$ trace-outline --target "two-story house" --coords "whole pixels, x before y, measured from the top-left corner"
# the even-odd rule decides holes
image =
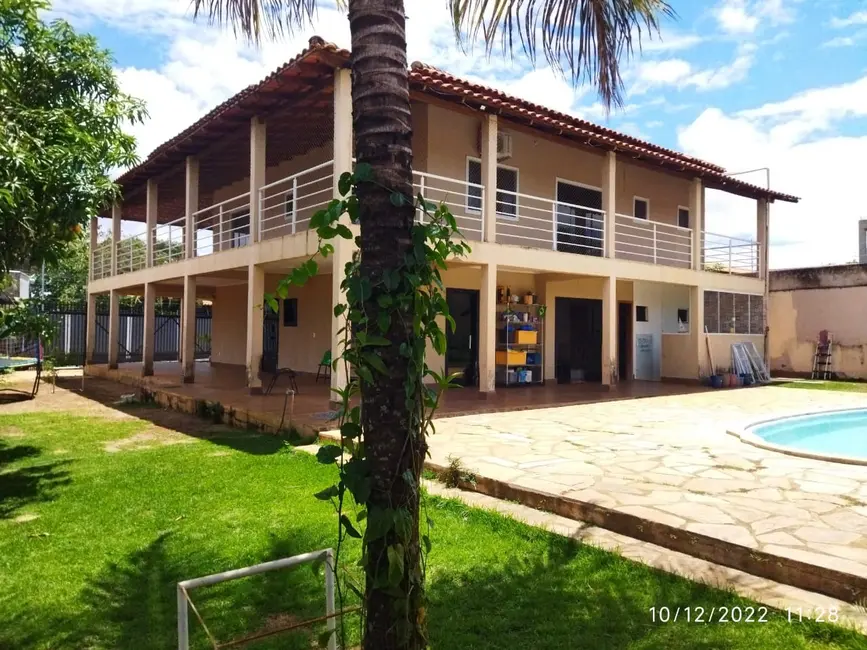
[[[737,180],[720,167],[415,63],[410,70],[415,188],[431,201],[448,203],[473,251],[452,263],[444,277],[457,330],[449,335],[446,358],[430,353],[429,364],[460,373],[484,394],[513,383],[680,379],[693,380],[712,371],[711,362],[728,367],[730,343],[750,340],[764,352],[769,203],[798,199]],[[337,195],[337,178],[353,165],[349,52],[314,37],[306,50],[262,81],[230,98],[119,178],[123,199],[112,208],[112,247],[92,245],[90,307],[98,294],[110,294],[108,367],[118,365],[118,296],[133,293],[144,296],[145,318],[142,373],[153,373],[153,306],[156,295],[182,297],[182,358],[184,382],[195,382],[195,300],[213,301],[211,363],[245,367],[249,391],[261,391],[260,368],[279,366],[314,374],[325,351],[336,348],[339,323],[331,313],[339,297],[339,270],[352,253],[353,242],[341,241],[316,278],[282,302],[277,315],[262,309],[263,294],[315,250],[315,234],[307,230],[311,215]],[[756,200],[755,239],[748,241],[705,232],[705,198],[708,187]],[[121,220],[144,222],[143,233],[121,238]],[[95,358],[94,309],[90,309],[88,360]],[[346,378],[335,371],[331,385],[340,386]]]

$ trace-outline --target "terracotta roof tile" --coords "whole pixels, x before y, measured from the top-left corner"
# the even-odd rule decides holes
[[[707,186],[750,196],[796,202],[798,198],[744,182],[727,175],[723,167],[686,155],[507,94],[501,91],[460,78],[432,66],[417,62],[412,64],[409,73],[410,83],[426,94],[459,97],[464,104],[476,109],[495,108],[501,115],[528,122],[533,126],[576,138],[590,145],[628,153],[638,159],[659,164],[676,172],[691,172],[703,178]],[[324,56],[334,65],[349,65],[350,52],[314,35],[306,49],[257,84],[251,85],[218,106],[181,133],[156,148],[144,162],[121,175],[116,181],[122,185],[135,184],[155,172],[160,161],[182,155],[182,146],[191,145],[195,136],[205,137],[204,128],[227,121],[242,112],[240,108],[258,95],[267,91],[306,60]]]

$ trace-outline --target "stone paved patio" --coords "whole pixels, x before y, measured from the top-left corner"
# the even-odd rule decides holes
[[[530,489],[569,497],[803,562],[867,577],[867,467],[800,458],[752,447],[725,431],[764,418],[803,412],[867,406],[866,395],[774,387],[756,388],[553,408],[515,413],[499,413],[440,420],[431,442],[432,462],[443,465],[454,455],[476,474]]]

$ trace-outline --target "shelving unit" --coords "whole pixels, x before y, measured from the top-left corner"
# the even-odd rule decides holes
[[[544,316],[539,317],[540,304],[526,304],[522,302],[497,304],[496,383],[502,387],[544,385]]]

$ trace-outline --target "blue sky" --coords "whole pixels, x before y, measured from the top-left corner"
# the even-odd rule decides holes
[[[773,187],[804,198],[798,206],[775,204],[772,209],[771,264],[775,268],[849,261],[857,256],[857,219],[867,216],[859,192],[864,178],[867,142],[867,0],[670,0],[679,18],[665,21],[660,38],[644,42],[643,51],[624,65],[625,108],[608,115],[590,87],[573,87],[542,65],[534,67],[519,53],[512,62],[498,55],[486,60],[479,48],[468,54],[455,47],[444,0],[407,0],[409,60],[420,60],[535,101],[718,163],[735,172],[769,165]],[[55,0],[54,13],[69,20],[79,29],[93,33],[113,53],[123,88],[148,102],[150,122],[134,128],[142,156],[178,132],[222,100],[263,76],[300,50],[313,33],[348,46],[347,18],[327,2],[321,3],[315,25],[281,41],[254,50],[227,33],[192,20],[187,0]],[[714,192],[708,197],[707,230],[733,235],[755,233],[755,203]],[[763,185],[763,172],[743,177]]]

